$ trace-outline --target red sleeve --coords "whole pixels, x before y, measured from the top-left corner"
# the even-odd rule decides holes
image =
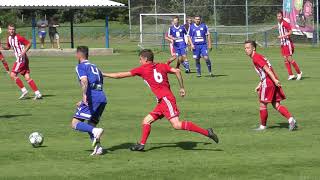
[[[25,38],[19,35],[17,35],[18,40],[21,44],[26,45],[31,43]]]
[[[171,73],[171,68],[173,67],[171,67],[167,64],[163,64],[164,68],[167,73]]]
[[[287,21],[283,20],[283,25],[287,31],[288,31],[292,30],[291,26]]]
[[[260,67],[263,68],[266,64],[267,66],[267,63],[265,59],[261,56],[255,56],[253,60],[254,64],[255,64]]]
[[[7,48],[11,49],[9,48],[11,48],[8,38],[7,39],[7,43],[6,44]]]
[[[133,75],[131,76],[141,76],[143,71],[141,66],[136,68],[135,68],[131,70],[130,69],[130,73]]]

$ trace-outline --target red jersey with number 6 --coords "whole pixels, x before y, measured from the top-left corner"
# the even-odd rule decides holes
[[[160,63],[151,63],[149,64],[145,64],[133,69],[130,71],[133,76],[138,76],[142,77],[153,93],[154,93],[158,100],[162,99],[164,97],[174,97],[174,96],[170,88],[170,86],[168,78],[168,73],[171,73],[170,69],[172,68],[169,65]]]

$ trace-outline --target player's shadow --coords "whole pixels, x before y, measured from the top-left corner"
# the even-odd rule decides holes
[[[42,97],[55,97],[57,95],[49,94],[46,94],[42,95]]]
[[[151,147],[151,148],[146,150],[146,151],[150,151],[158,149],[167,148],[176,148],[178,147],[182,149],[183,150],[201,151],[223,151],[222,149],[216,148],[198,148],[196,147],[200,144],[205,145],[210,145],[213,143],[202,142],[184,141],[183,142],[169,143],[150,143],[157,146]]]
[[[12,114],[8,115],[0,115],[0,119],[9,119],[17,117],[26,116],[32,116],[32,114]]]
[[[131,143],[121,143],[123,144],[116,145],[111,147],[106,150],[111,151],[113,151],[125,149],[128,149],[133,145],[135,144]]]
[[[270,129],[281,128],[279,129],[286,128],[287,130],[288,126],[288,123],[277,123],[277,125],[273,125],[268,127]]]

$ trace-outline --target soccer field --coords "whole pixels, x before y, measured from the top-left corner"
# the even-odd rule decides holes
[[[155,97],[139,77],[119,80],[105,79],[105,90],[108,96],[108,105],[103,115],[99,126],[105,128],[102,142],[108,152],[104,156],[90,157],[91,149],[88,134],[72,130],[70,123],[76,104],[81,98],[81,91],[76,79],[75,68],[77,61],[71,57],[31,57],[31,75],[44,95],[44,99],[37,101],[30,99],[19,101],[20,92],[16,86],[2,70],[0,77],[0,95],[1,99],[0,124],[0,179],[16,180],[25,179],[37,180],[88,179],[163,179],[167,180],[226,179],[243,180],[252,179],[311,180],[320,179],[320,134],[319,113],[320,87],[319,61],[320,53],[319,48],[297,47],[295,57],[305,75],[302,81],[287,81],[287,74],[278,48],[262,49],[258,51],[267,57],[280,77],[287,99],[284,103],[298,120],[299,130],[292,132],[288,132],[286,120],[270,107],[269,112],[268,130],[264,132],[256,132],[251,130],[259,125],[258,102],[254,89],[259,81],[251,62],[245,54],[242,46],[214,50],[211,54],[214,64],[215,78],[207,77],[197,78],[195,74],[183,74],[187,94],[185,98],[178,97],[178,85],[174,76],[170,77],[172,89],[177,97],[182,119],[191,120],[203,127],[214,127],[220,138],[220,143],[216,144],[201,135],[183,131],[175,131],[165,119],[160,120],[152,125],[152,131],[144,152],[132,152],[127,149],[140,139],[140,126],[142,118],[156,105]],[[119,55],[89,58],[102,70],[108,72],[126,71],[138,65],[137,52],[121,50]],[[45,142],[41,148],[33,148],[28,142],[28,135],[36,130],[44,134]],[[169,55],[165,53],[156,53],[156,59],[165,62]],[[202,71],[205,76],[207,71],[204,61],[202,61]],[[195,65],[190,56],[192,70],[195,71]],[[11,65],[14,59],[8,58]]]

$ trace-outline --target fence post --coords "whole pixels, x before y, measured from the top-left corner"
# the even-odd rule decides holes
[[[218,32],[214,32],[214,41],[215,49],[219,48],[218,47]]]
[[[167,33],[163,32],[162,41],[162,51],[165,51],[166,42],[165,38],[166,34]]]
[[[73,50],[74,46],[74,28],[73,24],[74,18],[74,10],[72,9],[68,12],[70,12],[70,33],[71,47]]]
[[[109,19],[108,21],[108,16],[106,16],[105,23],[105,44],[106,48],[109,48],[109,21],[108,23]]]
[[[32,16],[32,41],[33,49],[36,49],[36,28],[35,30],[36,25],[36,21],[34,16]]]
[[[267,37],[267,31],[265,31],[264,34],[264,39],[265,43],[264,41],[265,47],[266,49],[268,47],[268,43],[267,40],[268,42]]]

